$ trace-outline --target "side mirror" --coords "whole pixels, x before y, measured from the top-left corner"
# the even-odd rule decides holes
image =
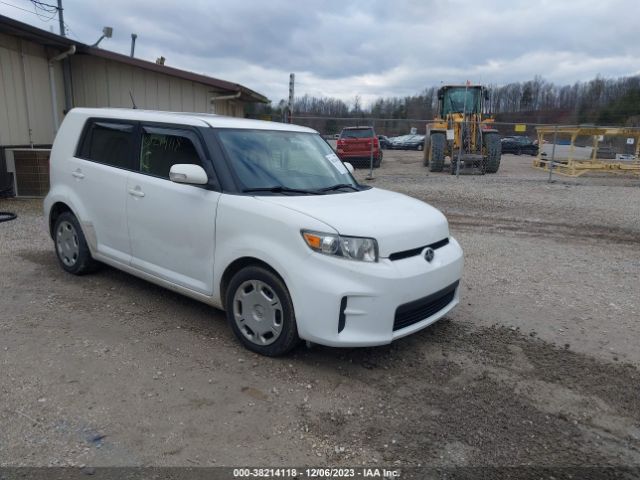
[[[175,164],[170,168],[169,176],[170,180],[177,183],[200,185],[207,184],[208,180],[207,174],[201,166],[193,164]]]
[[[345,167],[346,167],[349,172],[349,173],[354,174],[354,168],[352,164],[348,162],[344,162]]]

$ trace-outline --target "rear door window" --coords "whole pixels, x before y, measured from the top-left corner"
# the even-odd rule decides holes
[[[78,156],[81,158],[120,168],[132,169],[134,162],[135,125],[130,123],[122,123],[118,121],[107,121],[91,120],[86,128],[82,143],[78,151]]]

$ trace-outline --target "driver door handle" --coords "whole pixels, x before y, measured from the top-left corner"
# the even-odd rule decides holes
[[[79,169],[74,171],[70,174],[75,178],[80,179],[84,179],[85,177],[85,176]]]

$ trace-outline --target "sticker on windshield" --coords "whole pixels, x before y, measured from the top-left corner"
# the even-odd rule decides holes
[[[339,172],[339,173],[344,174],[348,173],[348,171],[344,165],[336,154],[329,154],[325,156],[334,166]]]

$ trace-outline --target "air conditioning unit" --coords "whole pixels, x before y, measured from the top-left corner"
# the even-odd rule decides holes
[[[5,155],[7,166],[7,172],[13,173],[14,185],[14,190],[17,197],[44,197],[48,192],[50,187],[49,174],[49,165],[50,149],[17,149],[5,149]]]

